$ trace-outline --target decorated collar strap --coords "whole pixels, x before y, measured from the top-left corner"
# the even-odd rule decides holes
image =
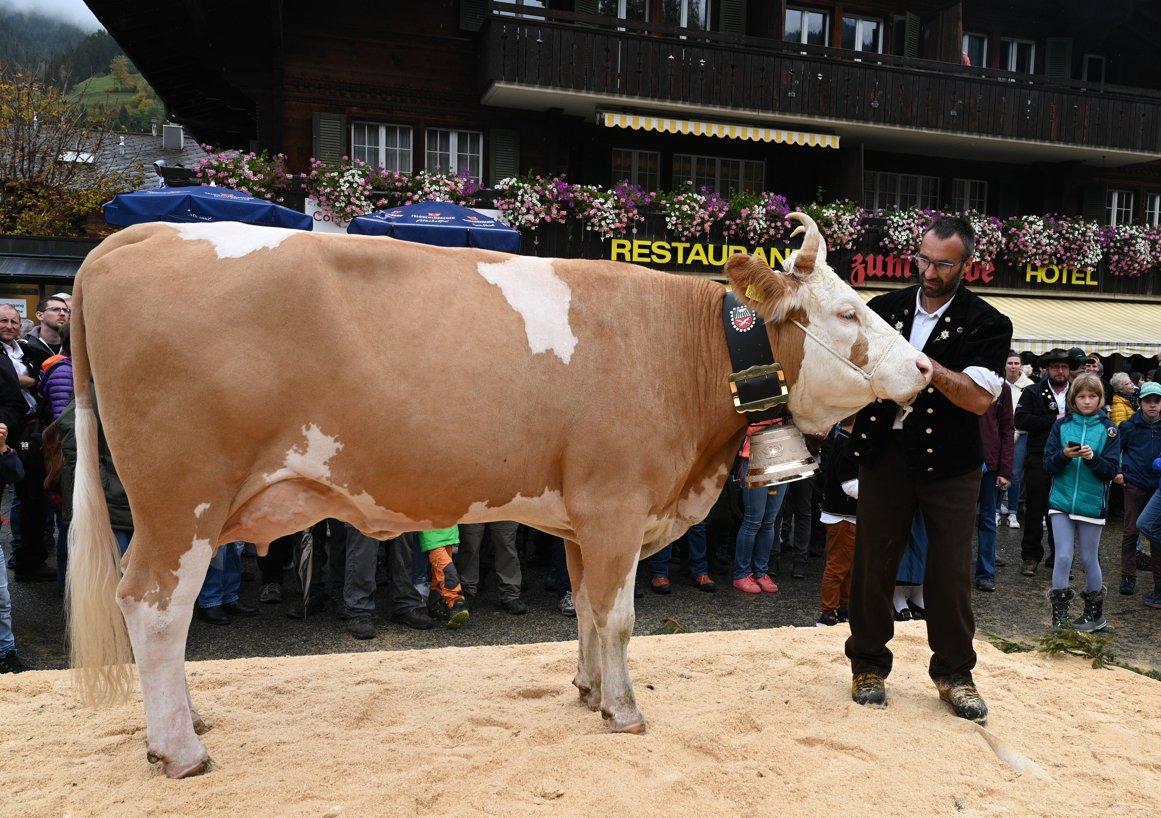
[[[765,326],[761,319],[731,292],[727,291],[723,303],[723,326],[733,371],[728,378],[734,404],[737,412],[751,414],[750,422],[780,417],[785,414],[789,395],[782,367],[774,359]]]

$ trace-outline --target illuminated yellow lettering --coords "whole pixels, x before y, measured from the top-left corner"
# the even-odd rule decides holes
[[[761,247],[755,247],[751,253],[752,257],[761,259],[764,263],[769,264],[765,251],[765,248]]]
[[[631,261],[630,253],[631,243],[629,240],[619,239],[613,239],[611,242],[611,260]]]
[[[1090,268],[1085,270],[1085,277],[1083,284],[1087,286],[1097,286],[1097,281],[1094,276],[1095,270]]]
[[[633,240],[632,244],[633,250],[632,255],[634,263],[644,263],[648,261],[648,251],[651,241]]]
[[[772,266],[776,263],[780,266],[784,267],[788,258],[790,252],[789,248],[782,249],[771,247],[769,249],[770,263]]]
[[[1035,268],[1031,263],[1027,263],[1025,277],[1026,283],[1043,283],[1043,268]]]
[[[652,262],[658,264],[666,264],[670,262],[672,257],[672,253],[668,242],[660,241],[655,241],[652,246]]]
[[[728,247],[725,245],[709,245],[708,261],[711,266],[719,266],[724,265],[728,257]],[[720,257],[714,255],[715,249],[720,250]]]
[[[679,266],[685,263],[685,248],[689,247],[689,244],[684,242],[678,242],[673,244],[673,246],[677,251],[677,257],[676,262]]]
[[[728,255],[730,256],[747,253],[747,249],[743,246],[730,245]]]

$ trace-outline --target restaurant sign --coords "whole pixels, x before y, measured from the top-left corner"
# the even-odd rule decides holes
[[[749,247],[741,245],[717,244],[639,239],[612,239],[610,245],[610,260],[641,264],[688,266],[700,265],[712,268],[721,268],[731,256],[745,253],[759,258],[771,265],[782,265],[793,250],[788,247]]]

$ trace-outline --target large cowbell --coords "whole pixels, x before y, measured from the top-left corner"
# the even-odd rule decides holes
[[[778,485],[811,477],[818,469],[818,464],[807,448],[803,434],[793,425],[771,427],[750,437],[750,456],[748,470],[744,479],[745,487],[752,488]]]

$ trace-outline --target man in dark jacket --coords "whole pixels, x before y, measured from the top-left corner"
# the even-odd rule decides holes
[[[1120,424],[1119,431],[1121,440],[1120,470],[1114,481],[1124,487],[1124,523],[1121,550],[1121,594],[1132,595],[1136,589],[1138,526],[1138,517],[1153,495],[1157,485],[1157,477],[1151,465],[1161,454],[1161,384],[1150,382],[1143,385],[1139,393],[1140,407],[1131,417]],[[1156,590],[1161,592],[1161,543],[1153,542],[1151,546],[1151,567]]]
[[[1012,393],[1006,381],[1002,386],[1000,396],[979,419],[980,431],[984,454],[984,467],[980,488],[978,529],[977,527],[978,549],[975,574],[975,587],[980,591],[991,592],[995,590],[995,567],[996,531],[998,519],[997,508],[999,493],[1011,483],[1015,444],[1013,424]]]
[[[972,680],[974,621],[971,605],[971,549],[983,456],[978,419],[1001,392],[1006,357],[1011,345],[1012,322],[961,284],[975,249],[975,230],[961,218],[941,217],[926,230],[914,262],[922,283],[875,297],[867,305],[900,331],[903,337],[932,360],[932,380],[908,408],[880,399],[859,412],[852,439],[851,454],[860,464],[856,548],[850,605],[851,635],[845,647],[852,666],[852,699],[860,704],[883,704],[886,700],[885,679],[892,667],[892,655],[887,646],[894,629],[892,602],[897,570],[917,512],[922,512],[929,536],[926,578],[926,616],[929,643],[933,652],[929,672],[941,697],[959,717],[985,722],[988,709]]]
[[[1046,373],[1037,384],[1024,389],[1014,417],[1015,428],[1028,433],[1027,455],[1025,462],[1024,488],[1026,501],[1024,526],[1021,547],[1024,576],[1033,576],[1040,561],[1045,558],[1043,543],[1044,519],[1047,512],[1051,477],[1043,469],[1043,454],[1046,440],[1053,425],[1066,411],[1072,359],[1067,351],[1056,347],[1041,357],[1040,366]],[[1052,531],[1048,531],[1050,554],[1047,565],[1051,565],[1053,549]]]

